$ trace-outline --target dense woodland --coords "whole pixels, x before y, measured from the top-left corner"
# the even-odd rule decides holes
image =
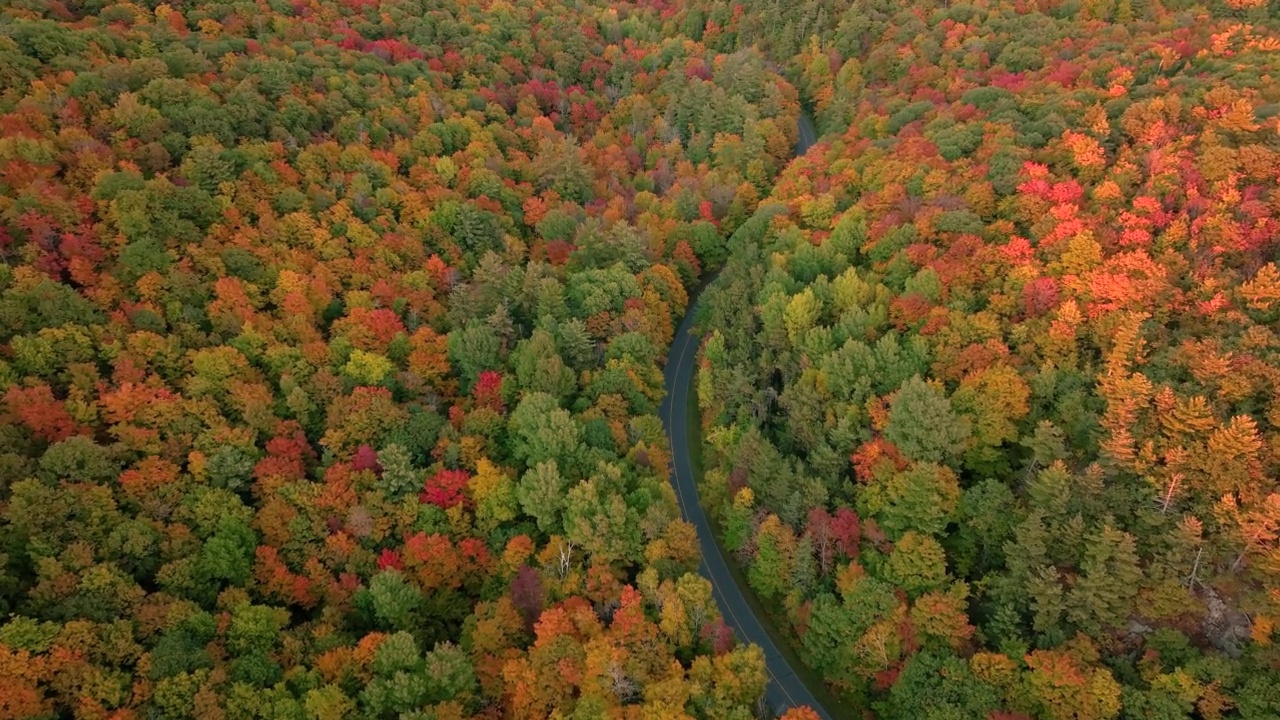
[[[698,570],[698,543],[668,484],[669,449],[658,414],[666,349],[693,290],[716,267],[726,270],[705,298],[698,393],[706,444],[703,497],[754,591],[851,716],[928,720],[1276,718],[1280,713],[1280,252],[1280,14],[1274,0],[1121,0],[702,2],[347,0],[176,1],[10,0],[0,17],[0,718],[308,719],[613,718],[744,720],[759,715],[767,675],[759,648],[734,643]],[[790,161],[801,103],[813,109],[823,139],[805,157]]]
[[[701,577],[695,530],[681,519],[667,478],[668,448],[658,416],[664,354],[699,276],[726,260],[726,236],[751,215],[792,151],[799,95],[755,50],[718,51],[665,27],[670,8],[599,3],[380,1],[149,2],[14,0],[0,11],[0,599],[0,718],[604,718],[752,718],[767,678],[759,648],[736,645]]]
[[[823,140],[783,171],[770,196],[730,240],[731,259],[700,320],[706,334],[697,386],[708,456],[702,500],[718,514],[725,546],[745,564],[747,580],[793,638],[799,655],[843,697],[887,720],[1280,718],[1280,325],[1280,6],[1260,0],[1183,1],[803,2],[784,15],[778,2],[751,1],[690,9],[684,27],[704,26],[700,41],[722,52],[753,45],[776,57],[816,113]]]

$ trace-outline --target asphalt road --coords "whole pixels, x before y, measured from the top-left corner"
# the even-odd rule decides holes
[[[808,706],[826,720],[831,720],[831,715],[819,703],[780,651],[751,607],[729,569],[728,561],[715,541],[712,528],[700,503],[690,455],[688,419],[688,405],[693,397],[692,382],[700,338],[691,332],[697,299],[690,302],[687,313],[675,334],[665,370],[665,397],[660,411],[673,453],[672,480],[684,518],[696,527],[702,556],[701,573],[711,582],[716,600],[726,623],[734,629],[739,640],[758,645],[763,650],[770,679],[766,692],[766,700],[779,715],[791,707]],[[801,114],[796,152],[802,155],[817,140],[810,118]]]
[[[798,126],[799,136],[795,152],[797,156],[805,154],[807,151],[817,140],[816,132],[811,119],[807,114],[802,112],[798,119]]]

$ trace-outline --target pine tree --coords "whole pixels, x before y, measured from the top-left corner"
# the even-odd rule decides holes
[[[885,435],[906,456],[914,461],[941,463],[953,460],[961,454],[967,446],[971,433],[969,420],[955,413],[949,401],[937,387],[926,382],[916,375],[902,385],[892,403]]]
[[[1095,637],[1122,625],[1133,612],[1135,600],[1141,587],[1143,575],[1135,548],[1134,537],[1105,525],[1086,539],[1084,556],[1080,565],[1080,574],[1068,597],[1068,617],[1080,629]]]

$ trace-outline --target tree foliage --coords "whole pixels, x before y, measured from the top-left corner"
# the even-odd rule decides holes
[[[905,3],[748,0],[744,3],[698,2],[676,12],[668,27],[702,26],[702,41],[721,50],[759,47],[783,68],[814,115],[820,139],[779,173],[759,213],[734,236],[742,241],[706,298],[698,386],[709,468],[702,487],[757,594],[812,667],[850,704],[871,705],[881,718],[1248,717],[1270,706],[1245,677],[1275,679],[1275,618],[1280,611],[1275,477],[1280,420],[1275,389],[1278,272],[1274,268],[1277,187],[1275,7],[1266,3]],[[833,550],[833,520],[853,517],[851,552]],[[813,581],[779,583],[779,575],[804,566],[796,551],[818,568]],[[1176,652],[1164,640],[1173,632],[1187,643]],[[781,554],[779,538],[807,537]]]
[[[688,36],[666,36],[664,8],[603,2],[354,2],[20,3],[0,9],[0,619],[0,717],[190,718],[746,717],[764,693],[763,657],[754,648],[734,648],[707,589],[697,584],[698,544],[667,486],[660,364],[702,271],[724,262],[728,240],[789,157],[799,95],[758,51],[722,53]]]

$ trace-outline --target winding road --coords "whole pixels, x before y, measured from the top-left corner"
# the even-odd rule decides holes
[[[764,622],[754,611],[730,570],[727,559],[716,542],[711,525],[701,505],[690,455],[688,414],[693,375],[700,338],[691,332],[698,301],[693,299],[675,335],[665,370],[665,395],[660,412],[673,453],[672,480],[684,518],[696,527],[702,558],[700,572],[711,582],[717,603],[726,623],[732,627],[740,640],[758,645],[763,650],[770,681],[766,690],[766,700],[775,712],[780,714],[793,707],[809,706],[825,720],[833,718],[796,673],[765,628]],[[799,117],[799,138],[795,154],[803,155],[816,140],[815,129],[806,114]]]

